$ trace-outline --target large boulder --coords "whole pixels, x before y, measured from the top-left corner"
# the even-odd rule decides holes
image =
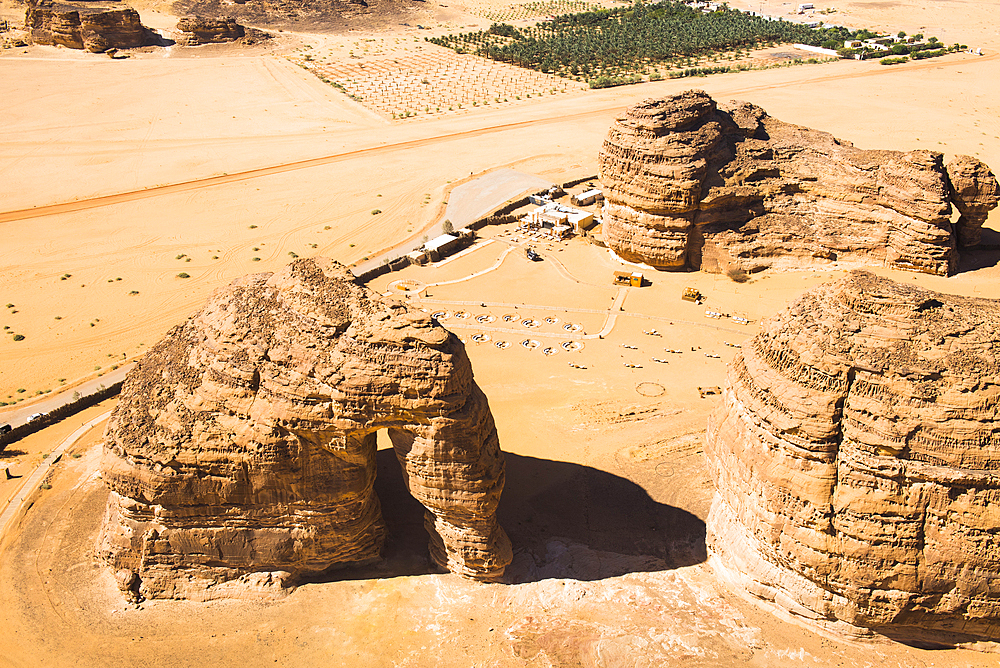
[[[99,551],[117,573],[122,590],[136,596],[206,598],[236,586],[231,581],[287,584],[334,567],[377,559],[386,532],[374,490],[376,431],[387,428],[410,492],[425,508],[431,560],[457,574],[481,580],[497,579],[511,559],[510,543],[495,518],[504,479],[504,463],[488,401],[476,383],[462,342],[429,317],[402,304],[381,302],[336,262],[301,259],[277,273],[247,276],[215,294],[204,308],[154,346],[129,374],[107,429],[102,471],[110,493]]]
[[[762,325],[762,332],[744,345],[730,368],[722,403],[710,418],[705,452],[717,489],[708,521],[710,547],[718,570],[752,594],[826,627],[853,634],[875,631],[894,638],[924,642],[1000,639],[1000,400],[1000,302],[959,297],[914,288],[860,271],[809,291]]]
[[[962,156],[945,168],[941,153],[923,150],[904,152],[860,149],[829,134],[776,120],[752,104],[735,102],[721,108],[703,91],[689,91],[663,99],[648,99],[633,106],[612,125],[599,154],[600,178],[605,187],[604,234],[607,245],[627,261],[642,262],[663,270],[703,269],[712,272],[807,268],[837,263],[839,267],[885,266],[943,275],[956,269],[956,242],[973,246],[988,212],[997,205],[997,182],[987,167],[974,158]],[[952,200],[963,214],[957,235],[950,221]]]

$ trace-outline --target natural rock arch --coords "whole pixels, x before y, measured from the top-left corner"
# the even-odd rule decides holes
[[[488,401],[475,382],[463,343],[429,317],[402,304],[377,301],[340,266],[330,261],[298,260],[280,272],[246,277],[215,294],[201,311],[173,330],[140,361],[126,380],[120,400],[108,425],[102,472],[110,493],[99,550],[116,571],[120,587],[136,596],[205,598],[230,592],[227,582],[284,583],[334,567],[376,559],[386,534],[374,492],[376,431],[387,427],[411,494],[425,507],[432,561],[456,573],[484,581],[499,577],[511,559],[510,543],[495,518],[504,479],[504,463]]]

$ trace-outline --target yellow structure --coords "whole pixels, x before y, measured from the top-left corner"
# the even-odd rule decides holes
[[[614,274],[614,284],[619,285],[628,285],[632,287],[642,287],[643,283],[643,274],[639,272],[628,272],[616,271]]]
[[[702,297],[701,293],[697,289],[689,287],[686,287],[681,295],[683,300],[699,303]]]

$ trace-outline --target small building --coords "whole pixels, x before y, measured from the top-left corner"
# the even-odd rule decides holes
[[[589,212],[576,209],[553,202],[551,202],[528,213],[523,220],[529,227],[550,229],[568,225],[572,231],[579,234],[593,226],[594,214]]]
[[[572,233],[573,227],[569,225],[557,225],[552,228],[552,232],[557,238],[562,239],[568,238]]]
[[[602,190],[595,188],[571,197],[571,203],[577,206],[586,206],[598,201],[604,200]]]
[[[807,10],[814,10],[814,3],[800,3],[797,9],[798,13],[803,13]]]
[[[544,206],[552,201],[547,194],[533,194],[529,196],[529,202],[536,206]]]
[[[632,272],[616,271],[614,274],[614,285],[624,285],[634,287],[643,287],[643,274],[639,272]]]
[[[446,256],[461,244],[461,239],[457,236],[453,234],[443,234],[425,243],[423,248],[430,260],[436,262]]]
[[[843,43],[845,48],[854,49],[862,47],[862,41],[858,40],[847,40]]]
[[[418,265],[423,265],[427,263],[428,259],[427,253],[419,250],[409,252],[406,256],[409,260],[411,264]]]
[[[877,51],[889,51],[890,49],[887,45],[883,44],[879,41],[875,40],[865,40],[863,46]]]
[[[682,293],[682,300],[698,303],[701,301],[702,297],[700,291],[695,288],[689,287],[685,287]]]

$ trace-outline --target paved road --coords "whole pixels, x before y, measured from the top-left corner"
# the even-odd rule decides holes
[[[19,513],[23,505],[41,484],[51,467],[57,463],[64,452],[93,427],[105,420],[111,415],[111,411],[107,411],[88,421],[70,435],[54,450],[42,462],[23,482],[20,490],[10,501],[0,516],[0,539],[4,535],[8,527]]]
[[[6,407],[0,408],[0,424],[10,424],[14,427],[24,424],[29,416],[35,413],[47,413],[74,400],[74,394],[78,393],[82,396],[94,393],[102,386],[107,387],[124,379],[125,375],[133,368],[134,363],[128,363],[99,377],[56,393],[52,393],[39,400],[26,405],[19,405],[15,407]]]
[[[450,220],[454,229],[459,229],[477,220],[508,201],[526,193],[553,185],[550,181],[511,169],[501,169],[489,173],[454,188],[450,193],[446,210],[442,218],[424,231],[422,235],[432,239],[444,233],[443,228],[444,220]],[[387,260],[392,260],[420,248],[423,244],[422,238],[413,237],[401,244],[366,261],[357,264],[352,270],[355,275],[360,275],[383,264]]]

